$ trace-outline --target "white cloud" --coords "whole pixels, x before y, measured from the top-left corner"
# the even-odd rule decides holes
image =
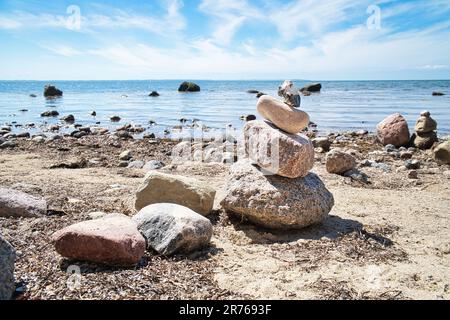
[[[95,29],[140,29],[159,34],[166,35],[170,32],[182,30],[186,24],[185,17],[179,12],[183,5],[182,0],[166,0],[164,3],[164,9],[167,13],[161,17],[152,17],[144,15],[132,14],[117,9],[113,15],[94,14],[88,15],[84,15],[81,11],[81,32],[89,32]],[[41,28],[66,28],[69,15],[34,14],[21,11],[17,11],[10,14],[0,14],[0,29]]]
[[[72,57],[76,56],[81,55],[84,53],[72,47],[65,45],[40,45],[44,48],[58,55],[60,55],[66,57]]]
[[[244,23],[252,19],[261,19],[263,16],[259,10],[252,6],[245,0],[203,0],[199,7],[200,10],[214,18],[214,29],[212,37],[215,42],[219,44],[229,44],[235,34]]]

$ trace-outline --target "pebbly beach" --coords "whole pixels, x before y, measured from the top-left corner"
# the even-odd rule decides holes
[[[245,114],[235,112],[233,117],[242,125],[230,124],[220,130],[204,121],[177,113],[177,124],[164,126],[162,133],[152,130],[158,121],[146,120],[146,125],[127,121],[126,114],[102,113],[93,107],[89,116],[105,118],[92,124],[78,123],[79,114],[58,111],[58,106],[39,113],[40,122],[22,124],[18,118],[0,126],[0,247],[2,275],[0,293],[2,299],[391,299],[449,299],[450,211],[450,140],[431,110],[423,109],[412,118],[394,110],[389,116],[371,120],[378,124],[366,129],[321,132],[321,119],[302,105],[326,91],[326,84],[310,83],[301,88],[288,81],[266,92],[248,89],[254,109]],[[47,85],[42,92],[48,103],[56,104],[67,95],[63,87]],[[197,95],[202,86],[191,82],[180,83],[176,94]],[[164,93],[150,90],[149,99],[164,99]],[[430,99],[439,99],[446,96],[429,92]],[[124,93],[123,99],[130,99],[133,95]]]

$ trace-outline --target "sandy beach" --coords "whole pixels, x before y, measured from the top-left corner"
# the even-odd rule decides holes
[[[16,148],[0,150],[0,185],[45,198],[49,205],[49,215],[41,218],[0,218],[3,237],[14,246],[17,252],[15,271],[16,283],[15,299],[326,299],[450,299],[450,267],[450,166],[437,164],[431,157],[431,151],[415,151],[412,158],[421,161],[417,179],[410,179],[403,165],[405,161],[386,152],[371,134],[358,135],[350,132],[340,134],[331,147],[346,150],[357,159],[359,170],[368,176],[366,182],[328,173],[325,167],[325,154],[316,152],[313,172],[319,176],[334,196],[335,204],[329,216],[323,223],[297,231],[276,231],[258,227],[220,208],[229,166],[218,163],[197,163],[171,164],[170,152],[177,143],[163,140],[153,144],[146,140],[120,140],[91,135],[78,139],[67,137],[57,141],[42,143],[27,139],[16,139]],[[213,214],[207,217],[213,224],[213,238],[209,247],[189,255],[178,255],[168,258],[149,251],[135,268],[116,268],[81,262],[71,262],[60,257],[50,242],[51,235],[58,230],[74,223],[90,219],[89,213],[101,211],[107,213],[119,212],[130,216],[134,215],[133,198],[146,173],[143,169],[118,168],[118,157],[125,150],[130,150],[134,158],[144,161],[159,160],[167,164],[161,171],[206,181],[217,190]],[[74,290],[69,290],[67,268],[74,263],[81,267],[81,285]],[[388,170],[360,165],[365,159],[388,165]]]

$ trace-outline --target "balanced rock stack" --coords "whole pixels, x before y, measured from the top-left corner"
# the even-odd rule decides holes
[[[425,150],[432,148],[434,143],[438,142],[437,133],[436,134],[437,127],[437,123],[431,116],[429,111],[422,112],[420,117],[417,121],[415,127],[415,134],[412,135],[411,140],[411,144],[420,149]]]
[[[244,137],[246,158],[239,161],[231,167],[229,179],[227,184],[226,195],[221,204],[225,210],[241,215],[256,224],[264,227],[276,229],[299,229],[323,221],[331,210],[334,204],[334,198],[317,175],[309,172],[314,164],[314,148],[312,143],[306,136],[298,134],[309,125],[309,114],[297,109],[300,105],[299,91],[294,89],[292,82],[286,81],[279,91],[279,95],[285,98],[285,103],[266,95],[259,99],[257,107],[258,111],[267,121],[249,121],[244,128]]]

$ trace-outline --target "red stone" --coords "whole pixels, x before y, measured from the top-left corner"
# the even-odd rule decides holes
[[[404,117],[397,113],[392,115],[391,115],[378,124],[377,128],[378,132],[378,140],[385,146],[389,144],[399,147],[406,145],[410,139],[410,135],[408,125]]]
[[[110,265],[125,266],[129,266],[137,264],[145,253],[146,247],[146,241],[138,230],[135,222],[128,218],[114,216],[90,221],[87,221],[72,225],[57,232],[51,237],[57,252],[64,257],[72,260],[76,260],[92,262]]]

